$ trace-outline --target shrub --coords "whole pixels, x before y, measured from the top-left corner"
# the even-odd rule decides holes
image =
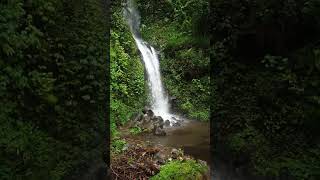
[[[203,176],[207,169],[205,165],[198,163],[194,160],[190,160],[182,161],[175,160],[161,167],[161,169],[159,173],[150,179],[153,180],[198,180],[202,179]]]

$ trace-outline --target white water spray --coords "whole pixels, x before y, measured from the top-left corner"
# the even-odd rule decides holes
[[[152,99],[151,102],[151,107],[155,114],[155,115],[160,116],[165,120],[169,120],[171,122],[175,121],[172,117],[178,118],[173,115],[169,112],[170,106],[168,97],[163,87],[160,70],[160,66],[159,59],[157,53],[153,47],[146,42],[142,40],[139,30],[140,24],[140,17],[138,12],[136,9],[132,0],[128,0],[127,5],[125,9],[124,14],[126,18],[132,34],[138,48],[141,53],[142,59],[144,63],[148,78],[148,83]]]

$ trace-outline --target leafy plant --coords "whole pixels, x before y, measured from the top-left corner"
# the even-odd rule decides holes
[[[143,130],[139,127],[133,127],[130,129],[130,133],[134,135],[140,134],[142,131]]]
[[[111,152],[114,153],[121,153],[124,149],[124,148],[126,145],[127,144],[125,140],[121,139],[117,139],[112,141],[110,142],[112,142],[111,145]]]
[[[151,178],[151,180],[164,180],[168,179],[185,180],[198,180],[202,179],[207,170],[207,168],[205,165],[198,163],[194,160],[190,160],[182,161],[175,160],[175,161],[170,162],[162,166],[159,173]]]

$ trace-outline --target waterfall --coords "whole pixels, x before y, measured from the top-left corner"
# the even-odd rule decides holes
[[[173,119],[174,115],[170,114],[170,106],[169,102],[168,97],[164,89],[161,78],[159,58],[155,49],[141,38],[139,29],[140,25],[140,17],[139,13],[135,7],[133,0],[128,0],[126,6],[124,10],[124,15],[130,28],[130,30],[137,46],[141,54],[147,74],[148,80],[148,86],[150,90],[151,100],[151,107],[156,116],[161,116],[164,120],[168,120],[171,122],[175,121]]]

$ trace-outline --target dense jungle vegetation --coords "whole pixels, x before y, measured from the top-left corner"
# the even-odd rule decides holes
[[[146,93],[146,89],[144,75],[144,68],[133,38],[123,16],[123,7],[120,1],[115,1],[112,5],[111,25],[110,36],[110,58],[111,62],[110,69],[111,80],[110,89],[111,98],[110,107],[111,119],[110,124],[112,136],[116,137],[118,133],[117,131],[117,127],[127,122],[135,112],[141,111],[145,104],[147,98]]]
[[[209,42],[206,38],[207,32],[202,32],[204,28],[202,23],[208,14],[208,3],[204,1],[188,3],[184,10],[179,10],[183,4],[189,1],[174,2],[164,1],[157,2],[141,1],[137,1],[139,11],[141,12],[142,23],[141,28],[144,39],[152,44],[161,54],[160,60],[162,73],[164,78],[165,84],[171,96],[175,96],[178,100],[177,104],[181,111],[193,118],[201,120],[208,121],[209,117],[209,106],[206,104],[209,100],[210,95],[209,80]],[[125,123],[135,112],[140,111],[148,101],[147,93],[148,89],[145,83],[144,68],[137,49],[129,29],[123,17],[123,7],[120,2],[124,3],[126,1],[119,1],[113,3],[112,7],[110,52],[111,64],[111,126],[113,135],[117,134],[117,126]],[[198,8],[202,10],[189,15],[187,20],[184,17],[187,13],[192,12],[192,8]]]
[[[174,106],[176,110],[191,118],[208,122],[210,109],[208,104],[210,96],[209,57],[209,42],[208,35],[203,23],[208,16],[208,2],[204,1],[148,1],[140,0],[136,1],[141,17],[141,30],[143,38],[154,47],[160,54],[160,63],[164,84],[170,96],[176,99]],[[111,67],[111,134],[112,138],[111,149],[111,156],[116,158],[126,145],[126,141],[120,137],[121,131],[119,127],[123,125],[131,119],[136,114],[140,112],[149,101],[147,84],[143,66],[139,51],[136,47],[134,40],[123,16],[123,9],[126,1],[114,1],[112,4],[110,49]],[[164,166],[162,171],[154,179],[167,179],[168,177],[183,178],[192,178],[198,176],[205,171],[204,167],[192,161],[182,163],[179,161]],[[141,130],[137,128],[129,130],[134,134],[138,134]],[[180,173],[173,173],[178,171],[185,166],[185,170]],[[193,11],[194,8],[199,9],[199,11]]]
[[[212,116],[215,133],[219,142],[216,150],[220,152],[218,156],[227,150],[231,151],[236,164],[240,166],[249,164],[249,168],[252,172],[269,177],[280,177],[280,179],[303,179],[314,180],[320,178],[320,150],[319,146],[320,130],[320,49],[320,0],[283,0],[279,1],[267,0],[216,0],[211,2],[211,25],[212,35],[211,40],[212,54],[211,61],[213,76],[218,88],[215,96],[216,100]]]
[[[0,149],[0,179],[4,180],[21,179],[27,180],[60,179],[76,179],[77,175],[81,175],[81,170],[86,169],[91,160],[101,159],[104,142],[106,112],[107,102],[107,65],[108,43],[107,11],[105,2],[98,0],[2,0],[0,4]]]
[[[139,0],[138,6],[141,13],[142,23],[142,36],[155,47],[160,53],[160,59],[161,69],[165,86],[170,96],[174,96],[177,100],[174,105],[178,107],[177,109],[189,117],[196,120],[209,121],[210,107],[208,104],[210,101],[210,78],[209,29],[208,23],[209,11],[209,2],[204,0],[196,1],[189,0],[167,1],[162,1],[156,2]]]

